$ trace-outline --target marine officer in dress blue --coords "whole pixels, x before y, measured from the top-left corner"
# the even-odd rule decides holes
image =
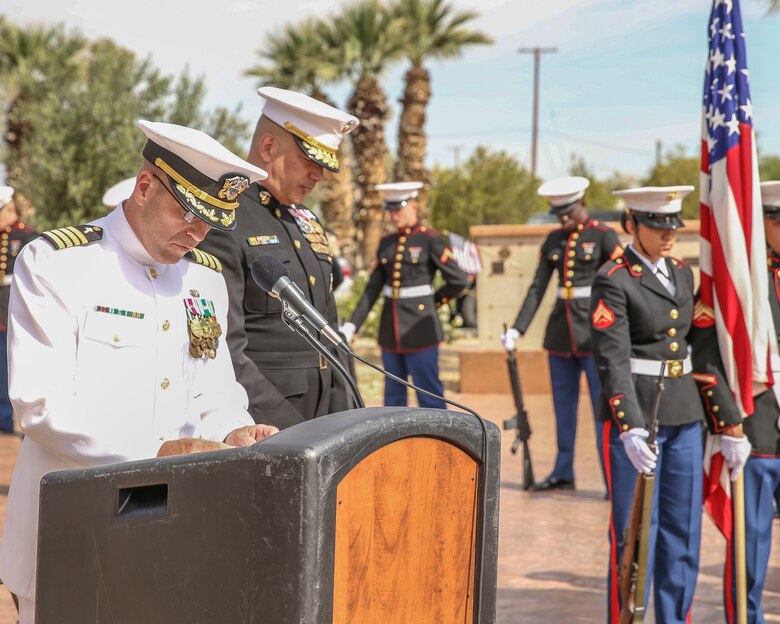
[[[682,624],[688,621],[698,572],[702,513],[702,426],[704,412],[694,377],[689,345],[694,309],[694,275],[686,262],[671,255],[678,229],[684,225],[680,217],[682,198],[695,187],[689,186],[635,188],[613,192],[625,200],[624,228],[633,238],[622,256],[606,263],[594,278],[591,302],[591,320],[594,355],[602,386],[598,417],[603,423],[603,457],[612,509],[609,530],[608,621],[618,624],[620,609],[617,568],[638,473],[655,472],[655,490],[647,566],[647,593],[652,582],[657,622]],[[660,371],[665,377],[658,416],[657,454],[647,444]]]
[[[574,176],[553,179],[543,184],[537,192],[549,202],[549,212],[558,218],[562,226],[548,235],[541,247],[536,272],[514,324],[500,337],[507,352],[513,350],[519,337],[525,334],[537,311],[554,272],[558,272],[557,298],[546,328],[543,346],[547,350],[556,422],[557,454],[552,472],[542,481],[534,485],[534,490],[573,489],[575,485],[574,455],[581,376],[585,374],[595,415],[600,388],[600,384],[593,360],[590,336],[589,306],[592,282],[597,270],[604,262],[621,254],[622,250],[615,232],[607,225],[591,218],[585,206],[585,192],[590,183],[586,178]]]
[[[379,184],[376,189],[384,192],[384,204],[396,231],[381,239],[374,266],[365,289],[350,318],[340,329],[349,341],[363,323],[380,295],[385,295],[380,323],[378,341],[382,351],[383,365],[387,371],[405,380],[410,376],[414,384],[438,396],[443,396],[443,386],[439,377],[439,345],[444,337],[437,310],[461,292],[467,284],[467,274],[459,267],[447,242],[441,234],[419,220],[417,196],[424,184],[414,181]],[[407,387],[390,379],[385,380],[384,405],[407,406]],[[444,401],[418,393],[418,404],[423,407],[445,408]],[[435,291],[433,281],[438,271],[445,283]]]

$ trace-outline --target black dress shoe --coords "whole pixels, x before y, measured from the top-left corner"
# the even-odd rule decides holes
[[[556,489],[566,489],[568,490],[575,489],[575,484],[574,480],[568,480],[551,477],[548,477],[542,481],[537,483],[532,487],[533,491],[546,491]]]

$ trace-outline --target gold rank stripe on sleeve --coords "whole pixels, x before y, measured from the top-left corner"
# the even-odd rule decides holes
[[[83,225],[69,226],[44,232],[40,235],[57,250],[86,245],[102,239],[103,232],[101,228],[97,226]]]
[[[221,262],[216,257],[209,253],[200,250],[195,248],[186,254],[186,255],[196,262],[196,263],[207,267],[217,272],[222,272],[223,268]]]

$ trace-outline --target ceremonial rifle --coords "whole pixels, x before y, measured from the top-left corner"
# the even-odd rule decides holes
[[[517,415],[510,419],[504,420],[503,426],[504,430],[516,429],[516,436],[511,448],[512,455],[516,454],[521,443],[523,447],[523,489],[528,491],[534,484],[534,478],[529,447],[529,439],[531,435],[531,430],[523,400],[518,369],[514,350],[507,352],[507,364]],[[504,329],[505,334],[507,330],[506,323]]]
[[[638,475],[628,524],[624,534],[623,549],[619,569],[619,586],[621,602],[620,624],[626,624],[643,622],[645,613],[645,589],[647,582],[647,565],[653,497],[655,485],[655,473],[642,473]],[[666,362],[663,362],[656,384],[656,391],[647,443],[650,449],[657,455],[658,449],[656,440],[658,431],[658,417],[661,396],[663,391]]]

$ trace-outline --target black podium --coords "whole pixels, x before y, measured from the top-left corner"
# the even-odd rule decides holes
[[[92,469],[51,473],[42,480],[37,587],[37,624],[182,624],[417,623],[494,622],[496,602],[500,433],[495,425],[458,411],[383,407],[347,411],[297,425],[251,447],[127,463]]]

